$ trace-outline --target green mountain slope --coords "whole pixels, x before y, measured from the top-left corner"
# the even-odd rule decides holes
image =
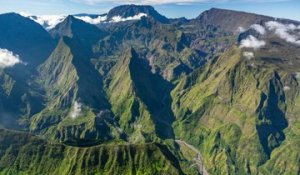
[[[47,102],[43,111],[33,116],[30,120],[30,130],[44,135],[55,140],[60,140],[66,142],[75,142],[76,145],[78,140],[86,140],[87,144],[90,144],[90,141],[96,143],[111,139],[111,133],[110,128],[114,120],[109,112],[110,106],[106,99],[101,77],[93,67],[89,60],[88,54],[90,50],[80,47],[81,45],[76,39],[62,38],[55,50],[45,63],[40,66],[39,70],[40,74],[37,78],[37,80],[41,86],[43,86],[46,93]],[[80,107],[79,115],[72,118],[72,113],[77,103]]]
[[[163,174],[167,173],[176,174],[183,174],[177,161],[175,158],[165,145],[153,143],[139,145],[122,145],[117,144],[98,146],[86,148],[72,147],[59,144],[55,144],[47,142],[37,137],[25,133],[13,132],[5,130],[0,130],[0,139],[1,143],[0,152],[0,174],[117,174]]]
[[[253,61],[248,60],[242,56],[242,50],[238,48],[232,48],[220,57],[210,62],[205,68],[201,69],[182,79],[172,93],[174,99],[173,104],[173,108],[176,118],[174,125],[175,133],[178,138],[186,140],[199,148],[203,154],[209,172],[219,174],[244,174],[249,173],[253,174],[260,173],[283,172],[287,170],[284,164],[287,160],[278,156],[279,152],[284,148],[291,149],[285,145],[290,145],[296,150],[286,154],[295,158],[290,160],[288,164],[293,168],[292,174],[296,174],[299,160],[299,145],[294,142],[300,133],[297,131],[299,119],[293,115],[299,109],[296,109],[299,104],[299,92],[298,81],[295,77],[295,69],[290,69],[288,62],[295,57],[291,51],[289,55],[284,55],[284,53],[273,53],[279,56],[283,55],[282,60],[287,59],[287,63],[279,62],[273,62],[269,52],[265,52],[267,48],[254,53],[257,55]],[[271,44],[265,47],[278,47]],[[275,48],[273,52],[279,52]],[[263,172],[259,171],[262,166]],[[291,92],[287,87],[292,88]]]
[[[126,133],[127,131],[130,136],[130,140],[138,141],[147,140],[145,141],[155,140],[157,136],[164,138],[171,138],[173,134],[171,129],[172,115],[170,115],[170,109],[168,109],[169,98],[168,94],[172,86],[158,75],[152,74],[149,66],[145,63],[143,59],[139,58],[136,52],[132,49],[123,56],[112,70],[108,79],[108,86],[107,91],[110,102],[112,106],[112,110],[118,118],[119,116],[120,124]],[[154,84],[151,82],[156,82],[159,84]]]

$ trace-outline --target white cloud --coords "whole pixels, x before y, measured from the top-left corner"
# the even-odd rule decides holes
[[[23,12],[21,12],[20,15],[29,18],[34,21],[43,26],[46,30],[50,30],[54,28],[57,24],[61,23],[67,16],[68,15],[38,15],[40,16],[33,15],[29,13]],[[99,16],[96,18],[92,18],[89,16],[73,16],[76,18],[91,24],[95,24],[94,25],[107,22],[107,16]],[[144,13],[141,13],[137,14],[137,15],[125,18],[120,17],[122,16],[117,16],[113,17],[111,21],[108,21],[112,23],[127,21],[132,20],[139,20],[143,17],[148,15]]]
[[[296,72],[295,74],[295,78],[298,79],[300,79],[300,72]]]
[[[262,26],[258,24],[254,24],[249,27],[255,30],[262,35],[264,35],[266,32],[265,28]]]
[[[293,24],[283,24],[276,21],[270,21],[265,24],[268,30],[274,31],[276,35],[287,42],[294,43],[292,44],[300,45],[300,41],[299,39],[300,37],[298,33],[298,37],[296,34],[290,34],[295,31],[295,30],[300,28],[300,26],[297,26]]]
[[[252,60],[250,59],[254,58],[254,53],[252,52],[243,52],[243,56],[249,60]]]
[[[250,34],[247,38],[241,41],[240,47],[243,48],[245,47],[248,48],[258,49],[262,47],[266,44],[265,41],[261,40],[259,40],[253,36],[251,35]]]
[[[284,86],[284,91],[289,91],[290,89],[290,87],[288,86]]]
[[[88,16],[78,16],[76,17],[75,15],[75,18],[79,19],[91,24],[95,24],[96,26],[96,24],[105,23],[107,22],[107,16],[99,16],[96,18],[92,18]],[[134,16],[132,16],[125,18],[120,17],[122,16],[116,16],[112,17],[112,19],[108,22],[110,23],[114,23],[127,21],[134,20],[139,20],[143,17],[145,17],[148,15],[144,13],[140,13]]]
[[[78,117],[80,114],[82,110],[82,104],[76,101],[75,101],[72,107],[70,114],[71,118],[75,118],[74,119]]]
[[[115,16],[111,18],[113,19],[109,22],[120,22],[132,20],[139,20],[143,17],[148,15],[144,13],[140,13],[138,14],[137,15],[125,18],[123,18],[120,16]]]
[[[237,28],[237,32],[240,33],[247,31],[246,30],[246,29],[240,26]]]
[[[46,29],[49,30],[55,27],[57,24],[62,22],[66,17],[65,15],[40,15],[42,16],[37,16],[37,19],[35,21],[43,26],[45,26]]]
[[[11,67],[17,64],[22,63],[22,62],[19,57],[18,55],[12,54],[14,53],[6,49],[1,49],[0,47],[0,68],[4,68]]]
[[[19,13],[21,16],[28,17],[33,16],[33,15],[27,12],[21,12]]]
[[[27,17],[43,26],[45,29],[49,30],[53,29],[56,25],[62,22],[67,16],[68,15],[33,15],[29,13],[23,12],[21,12],[20,15]],[[105,16],[99,16],[96,18],[92,18],[89,16],[73,16],[76,18],[91,24],[100,24],[100,23],[105,21],[108,18]]]
[[[53,28],[59,23],[63,21],[66,17],[68,15],[42,15],[36,16],[25,12],[21,12],[20,15],[27,17],[41,25],[48,30],[52,29]]]
[[[99,16],[96,18],[92,18],[89,16],[75,16],[75,18],[79,19],[91,24],[99,24],[107,20],[107,16]]]

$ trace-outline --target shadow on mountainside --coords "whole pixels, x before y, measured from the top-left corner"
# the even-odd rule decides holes
[[[132,59],[129,66],[131,75],[137,94],[146,105],[150,112],[153,117],[153,119],[156,124],[156,131],[159,136],[164,139],[170,138],[174,138],[174,132],[173,134],[172,124],[174,120],[174,115],[171,109],[172,100],[170,94],[171,90],[173,89],[173,85],[167,81],[163,79],[160,75],[151,73],[150,66],[142,59],[138,58],[138,56],[132,48]]]

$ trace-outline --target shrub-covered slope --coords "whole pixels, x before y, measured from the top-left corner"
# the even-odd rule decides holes
[[[173,137],[171,125],[173,118],[170,107],[170,97],[168,96],[172,85],[161,77],[159,75],[151,73],[150,67],[146,64],[145,60],[141,59],[133,49],[130,49],[119,61],[111,71],[107,80],[108,87],[107,91],[110,102],[112,106],[112,110],[119,119],[121,127],[130,136],[130,140],[140,141],[143,140],[147,141],[152,140],[157,136],[164,139]]]
[[[243,56],[244,49],[233,47],[220,57],[213,60],[205,67],[196,71],[182,79],[172,93],[173,99],[173,108],[176,118],[174,125],[176,137],[186,140],[199,148],[203,154],[204,160],[209,172],[216,174],[255,174],[259,173],[266,174],[278,173],[295,174],[299,173],[299,145],[297,141],[299,137],[299,117],[297,117],[299,102],[299,81],[296,77],[299,62],[295,58],[298,53],[292,52],[288,54],[278,52],[279,48],[272,51],[271,52],[279,57],[281,61],[275,62],[272,58],[270,52],[270,48],[285,47],[287,50],[287,45],[276,46],[272,45],[270,41],[265,48],[255,52],[255,58],[249,60]],[[283,157],[282,149],[292,150]],[[292,65],[288,64],[291,60],[295,63]]]
[[[85,174],[159,174],[183,174],[178,162],[172,153],[167,148],[165,145],[154,143],[131,145],[126,144],[124,145],[115,144],[91,147],[72,147],[59,144],[55,144],[47,142],[35,136],[29,134],[9,131],[7,130],[0,130],[0,142],[2,143],[0,147],[0,174],[69,174],[76,174],[80,175]]]

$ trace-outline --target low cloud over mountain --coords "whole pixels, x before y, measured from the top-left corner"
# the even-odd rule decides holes
[[[114,16],[110,19],[107,19],[107,15],[101,15],[94,17],[87,15],[84,16],[80,15],[74,15],[74,17],[83,21],[87,23],[95,25],[103,23],[114,23],[128,21],[135,20],[139,20],[143,17],[147,16],[148,15],[144,13],[140,13],[135,15],[127,17],[118,16]],[[64,21],[65,18],[66,20],[67,15],[43,15],[37,16],[24,13],[23,12],[19,14],[21,15],[28,18],[29,18],[42,26],[47,30],[51,30],[52,29],[58,24]]]
[[[82,110],[82,104],[76,101],[75,101],[71,111],[70,114],[71,118],[75,118],[74,119],[79,116]]]
[[[257,39],[257,38],[251,35],[249,36],[245,39],[241,41],[241,43],[240,47],[243,48],[243,47],[250,48],[258,49],[262,47],[266,44],[265,41]]]
[[[293,24],[283,24],[276,21],[270,21],[266,23],[266,26],[269,30],[274,31],[275,34],[282,39],[288,42],[295,44],[300,45],[300,32],[299,34],[300,29],[300,25],[297,26]]]
[[[22,62],[19,57],[19,56],[14,54],[14,53],[6,49],[1,49],[0,47],[0,68],[4,68],[11,67],[17,64],[22,63]]]

